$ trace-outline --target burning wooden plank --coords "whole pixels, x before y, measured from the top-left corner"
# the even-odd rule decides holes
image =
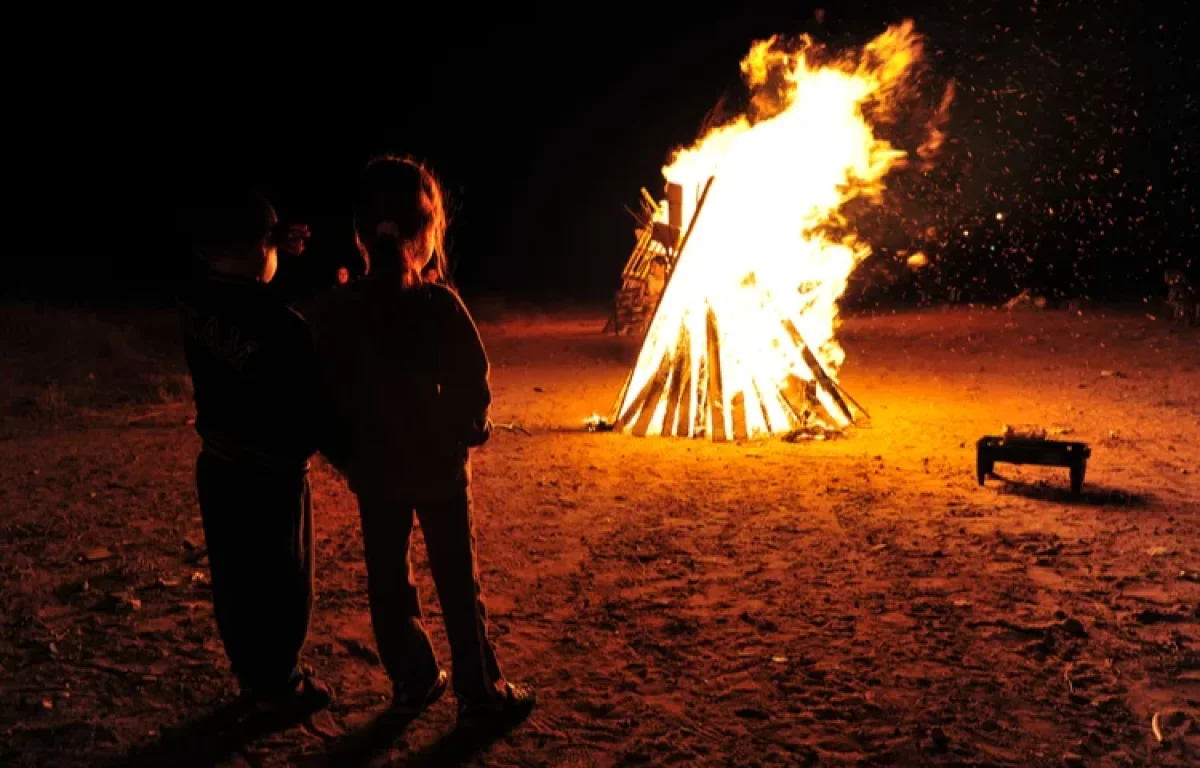
[[[817,402],[814,382],[805,380],[793,374],[787,377],[785,384],[778,392],[790,415],[788,429],[794,428],[798,425],[802,425],[808,421],[813,405]]]
[[[696,436],[702,436],[706,434],[706,419],[708,412],[707,383],[707,358],[701,357],[698,366],[698,372],[694,388],[695,394],[695,409],[693,415],[693,420],[690,434]]]
[[[619,409],[614,429],[642,436],[653,434],[684,437],[706,435],[715,441],[744,440],[759,432],[779,434],[816,427],[828,430],[856,422],[857,415],[848,402],[852,400],[829,374],[789,319],[782,323],[786,336],[793,344],[809,378],[789,373],[782,386],[764,393],[758,383],[752,380],[747,391],[727,391],[729,386],[723,372],[721,336],[716,313],[710,308],[705,315],[704,346],[696,366],[698,375],[693,383],[693,346],[688,324],[681,324],[675,344],[662,354],[655,371],[632,398],[626,400],[630,379],[618,403]],[[761,425],[756,431],[751,426],[753,420]]]
[[[767,402],[759,388],[757,382],[752,382],[752,384],[756,400],[760,408],[764,423],[767,427],[768,432],[777,431],[772,429],[773,425],[773,418],[768,407]]]
[[[714,441],[725,441],[727,433],[726,429],[720,349],[716,315],[711,306],[706,314],[707,364],[707,399],[711,410],[710,417],[710,435]]]
[[[745,402],[746,398],[744,392],[739,391],[732,396],[730,404],[730,410],[732,422],[732,435],[734,440],[743,440],[747,439],[748,435],[746,408]]]
[[[793,345],[808,377],[789,373],[782,386],[764,393],[756,380],[751,380],[749,390],[728,392],[722,364],[722,341],[716,312],[711,307],[705,312],[704,346],[696,366],[698,375],[693,383],[693,346],[688,323],[680,323],[676,342],[663,352],[654,373],[631,399],[626,400],[632,373],[620,397],[614,429],[642,436],[657,434],[668,436],[706,435],[715,441],[744,440],[759,432],[778,434],[817,427],[827,430],[854,423],[857,417],[847,401],[852,400],[826,370],[790,319],[781,322],[785,337]],[[761,424],[756,431],[751,427],[752,420]]]
[[[690,423],[690,376],[691,370],[690,335],[685,324],[681,329],[679,341],[676,348],[675,360],[671,375],[670,388],[668,394],[666,409],[661,429],[662,435],[680,435],[677,424],[681,426],[682,436],[687,436]],[[677,419],[682,409],[682,419]]]
[[[640,422],[647,405],[652,402],[656,407],[670,370],[670,360],[667,356],[661,360],[658,370],[645,384],[627,408],[622,411],[614,425],[615,430],[622,431],[633,422],[636,430],[636,423]],[[643,428],[642,435],[646,434]],[[650,414],[654,413],[651,408]],[[647,420],[651,417],[647,416]]]
[[[854,417],[848,406],[840,393],[840,388],[831,378],[817,359],[791,320],[784,320],[784,327],[792,341],[800,351],[804,363],[812,374],[818,386],[824,390],[848,423],[853,423]]]

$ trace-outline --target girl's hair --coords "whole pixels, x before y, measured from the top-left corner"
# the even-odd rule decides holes
[[[354,226],[369,272],[402,274],[411,285],[428,281],[426,274],[432,269],[434,282],[450,285],[448,266],[444,245],[447,221],[441,184],[425,166],[410,158],[388,154],[376,157],[369,161],[360,181],[354,208]],[[422,256],[427,248],[433,252],[430,261],[415,268],[409,256]]]

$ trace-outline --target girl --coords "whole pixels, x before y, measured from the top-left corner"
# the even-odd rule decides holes
[[[313,319],[319,347],[349,429],[350,457],[344,469],[351,489],[358,497],[363,531],[372,622],[381,659],[394,685],[394,708],[414,715],[442,696],[449,676],[439,667],[424,624],[409,561],[409,546],[414,516],[419,520],[449,639],[460,721],[523,717],[534,706],[533,690],[505,681],[486,631],[486,618],[476,566],[471,515],[469,447],[481,445],[490,437],[488,361],[474,322],[458,296],[448,286],[444,245],[446,218],[440,185],[428,170],[410,159],[386,155],[370,162],[362,178],[354,209],[356,240],[367,264],[367,276],[331,295]]]

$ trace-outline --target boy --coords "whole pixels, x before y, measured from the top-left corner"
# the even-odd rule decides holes
[[[243,699],[254,708],[300,719],[331,704],[328,687],[298,669],[298,658],[307,634],[312,605],[313,558],[309,460],[319,448],[335,454],[332,420],[307,323],[267,287],[277,268],[277,248],[272,236],[277,220],[270,203],[253,192],[241,191],[215,196],[193,210],[188,224],[199,269],[180,293],[178,304],[197,411],[196,429],[202,439],[196,481],[211,570],[215,618]]]

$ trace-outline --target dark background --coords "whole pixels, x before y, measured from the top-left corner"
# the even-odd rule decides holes
[[[202,179],[248,177],[262,185],[285,217],[305,219],[315,231],[312,256],[332,262],[353,258],[348,196],[365,159],[382,149],[410,153],[426,160],[440,176],[452,201],[451,258],[462,290],[540,301],[605,301],[616,288],[634,237],[626,206],[636,206],[642,185],[657,194],[671,148],[693,141],[703,117],[724,94],[736,106],[740,91],[739,63],[755,39],[807,32],[834,48],[864,42],[908,16],[928,39],[928,88],[935,98],[950,78],[957,86],[945,148],[930,172],[904,171],[891,179],[886,208],[860,214],[855,223],[878,252],[861,271],[852,298],[866,302],[1005,299],[1025,287],[1052,297],[1139,298],[1163,293],[1163,269],[1180,268],[1196,276],[1197,213],[1189,196],[1197,130],[1195,28],[1182,4],[1025,1],[1021,2],[891,3],[793,4],[744,10],[683,5],[664,9],[556,6],[491,16],[448,5],[355,19],[289,15],[268,19],[181,12],[177,19],[113,18],[79,23],[49,51],[58,63],[19,78],[20,122],[51,149],[10,146],[11,160],[34,171],[18,195],[33,201],[28,219],[15,222],[30,244],[10,249],[8,294],[120,303],[164,300],[186,256],[171,212]],[[905,253],[923,249],[933,263],[917,273],[903,266]]]

